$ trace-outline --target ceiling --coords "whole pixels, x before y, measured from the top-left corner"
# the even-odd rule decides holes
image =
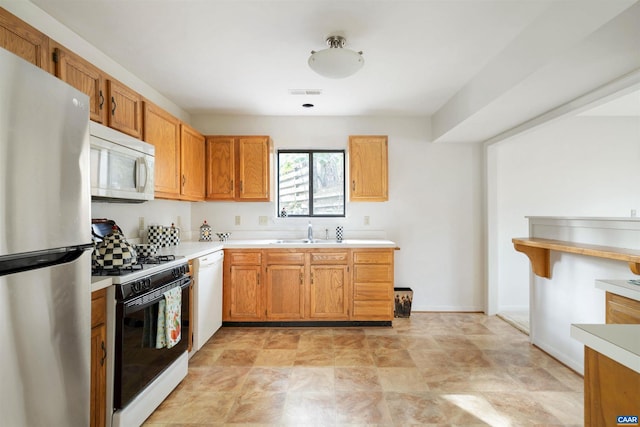
[[[303,0],[30,0],[35,4],[190,114],[377,116],[421,116],[433,118],[437,136],[445,135],[465,121],[479,110],[496,107],[496,101],[516,92],[567,58],[562,56],[637,2],[633,0],[355,0],[351,1]],[[326,79],[315,74],[306,64],[311,50],[325,49],[325,37],[330,34],[340,34],[346,37],[348,48],[364,52],[365,65],[356,75],[340,80]],[[545,102],[538,101],[540,110],[559,102],[555,88]],[[290,90],[321,90],[321,95],[291,95]],[[514,121],[521,121],[535,112],[529,104]],[[539,81],[530,90],[541,94]],[[514,105],[505,104],[510,112],[518,111]],[[301,106],[305,103],[315,104],[312,110]]]

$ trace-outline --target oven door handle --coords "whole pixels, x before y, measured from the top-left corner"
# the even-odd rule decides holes
[[[160,293],[159,295],[153,298],[145,300],[145,295],[141,295],[128,301],[120,302],[123,306],[125,315],[135,312],[139,311],[155,304],[163,298],[163,293]],[[189,278],[184,278],[179,281],[177,281],[170,284],[174,286],[167,286],[166,288],[167,290],[172,289],[179,286],[183,289],[190,287],[192,280],[189,276]]]

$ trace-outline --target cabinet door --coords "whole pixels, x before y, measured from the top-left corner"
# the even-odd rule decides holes
[[[230,299],[230,305],[229,318],[232,320],[261,320],[260,302],[262,298],[262,294],[260,284],[260,276],[261,266],[232,265],[230,268],[230,279],[229,283]]]
[[[91,371],[90,410],[91,417],[90,422],[91,427],[105,426],[106,420],[106,365],[104,356],[105,352],[106,338],[106,327],[104,324],[91,329]]]
[[[206,144],[206,200],[235,200],[235,149],[235,139],[232,137],[207,137]]]
[[[349,316],[348,307],[349,303],[348,282],[348,265],[317,265],[310,267],[311,274],[310,293],[310,310],[309,317],[315,319],[347,320]]]
[[[181,186],[180,171],[180,124],[179,120],[147,100],[144,104],[144,140],[155,146],[155,187],[156,197],[175,199],[179,198]]]
[[[298,320],[304,318],[304,266],[296,265],[273,265],[267,267],[267,302],[266,313],[267,319],[275,319]]]
[[[107,119],[108,126],[130,135],[136,138],[142,138],[142,100],[139,94],[120,83],[110,78],[107,82],[109,105],[108,121]]]
[[[388,173],[387,136],[350,136],[349,141],[350,187],[350,201],[388,201]]]
[[[15,54],[48,72],[51,72],[49,58],[49,38],[44,34],[29,25],[4,9],[0,7],[0,47],[1,47]]]
[[[185,200],[199,201],[204,200],[205,192],[205,141],[204,137],[192,128],[184,124],[181,124],[181,138],[180,142],[181,152],[180,156],[182,177],[181,198]]]
[[[55,74],[57,77],[79,90],[88,95],[90,99],[90,119],[99,123],[104,123],[104,106],[106,90],[105,84],[106,80],[100,70],[82,58],[70,51],[57,46],[54,50]]]
[[[255,137],[238,137],[239,173],[239,192],[238,199],[244,201],[269,201],[269,195],[270,186],[269,177],[269,138],[265,136],[259,136]]]
[[[105,426],[106,422],[106,290],[103,289],[92,293],[91,308],[91,363],[90,396],[90,424],[92,427],[97,426]]]

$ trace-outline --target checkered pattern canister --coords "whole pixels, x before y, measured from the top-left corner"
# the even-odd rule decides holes
[[[161,225],[150,225],[148,228],[148,243],[155,245],[159,247],[163,247],[167,246],[165,227]]]
[[[339,243],[340,242],[343,240],[343,227],[341,226],[337,226],[336,229],[336,239]]]
[[[166,246],[175,246],[179,245],[180,241],[180,229],[176,227],[172,224],[171,228],[170,226],[165,228]]]

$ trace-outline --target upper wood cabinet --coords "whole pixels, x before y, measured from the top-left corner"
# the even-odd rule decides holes
[[[144,101],[144,135],[143,140],[155,146],[155,192],[156,197],[165,198],[179,198],[181,188],[180,169],[180,142],[181,132],[179,120],[151,102]]]
[[[51,72],[49,57],[49,38],[44,34],[2,8],[0,8],[0,47],[1,47],[17,55],[48,72]]]
[[[235,163],[235,137],[207,137],[206,142],[206,200],[235,200],[235,172],[236,168]]]
[[[137,138],[142,138],[142,96],[116,80],[110,79],[107,81],[108,101],[107,107],[109,110],[107,117],[107,125],[110,127]]]
[[[105,123],[104,112],[106,89],[106,83],[107,79],[101,70],[74,53],[58,45],[53,45],[53,58],[55,73],[57,77],[89,96],[90,100],[90,119],[99,123]]]
[[[205,137],[195,130],[153,103],[145,100],[144,105],[144,140],[154,145],[155,149],[155,197],[160,198],[199,201],[204,200],[205,176]]]
[[[181,126],[180,151],[181,189],[181,199],[185,200],[200,201],[204,200],[205,194],[205,137],[195,130],[182,122]]]
[[[350,201],[388,201],[388,140],[387,136],[349,136],[349,155],[350,185]]]
[[[208,136],[207,141],[206,196],[207,200],[265,201],[270,201],[270,182],[269,178],[270,168],[270,138],[266,136]]]

